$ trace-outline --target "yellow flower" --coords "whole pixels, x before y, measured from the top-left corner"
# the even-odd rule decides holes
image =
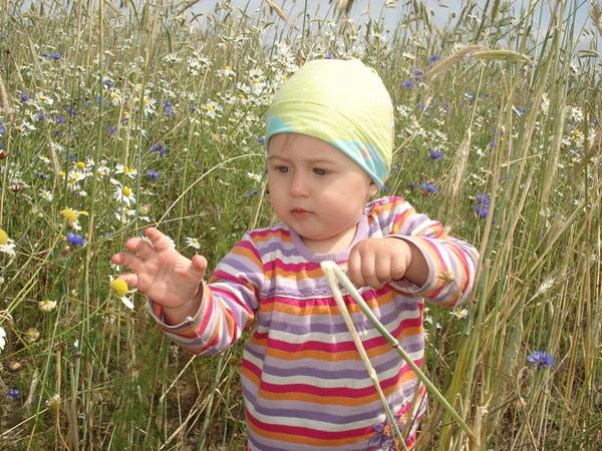
[[[132,192],[131,188],[127,186],[124,186],[122,190],[122,193],[124,196],[129,198],[131,196]]]
[[[128,292],[129,288],[127,284],[124,280],[120,278],[115,278],[117,279],[112,280],[110,284],[111,288],[117,295],[117,296],[121,297],[125,296]]]
[[[63,218],[70,223],[75,223],[77,220],[78,216],[78,212],[70,208],[64,208],[60,213]]]
[[[7,233],[1,227],[0,229],[0,245],[4,245],[8,243],[9,242],[9,238]]]

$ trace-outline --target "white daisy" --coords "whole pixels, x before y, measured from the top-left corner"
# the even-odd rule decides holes
[[[196,238],[186,237],[185,240],[186,245],[189,247],[199,250],[201,249],[201,245],[198,239]]]

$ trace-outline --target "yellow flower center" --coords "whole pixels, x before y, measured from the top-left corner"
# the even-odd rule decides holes
[[[9,238],[8,235],[4,230],[0,228],[0,245],[4,245],[8,243]]]
[[[124,280],[120,278],[117,278],[110,282],[111,289],[117,294],[117,296],[121,297],[125,296],[128,292],[128,288],[129,288],[127,284]]]
[[[78,161],[76,164],[77,167],[81,170],[83,170],[85,167],[85,163],[81,161]]]
[[[70,223],[74,223],[76,222],[78,217],[78,213],[74,210],[70,208],[66,208],[61,211],[61,213],[62,217]]]
[[[132,193],[132,189],[127,186],[124,186],[122,189],[122,194],[126,197],[130,197]]]

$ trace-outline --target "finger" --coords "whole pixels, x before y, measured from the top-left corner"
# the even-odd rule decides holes
[[[375,275],[381,286],[391,281],[392,277],[391,276],[391,267],[392,257],[386,256],[377,256],[375,260]]]
[[[348,262],[347,269],[347,275],[351,282],[358,288],[365,286],[365,282],[362,276],[361,267],[361,255],[355,247],[351,252]]]
[[[150,240],[152,245],[159,251],[163,251],[168,250],[174,248],[173,241],[164,234],[157,229],[153,227],[148,227],[144,232],[145,236]]]
[[[403,278],[407,269],[406,263],[405,259],[400,256],[396,255],[391,262],[391,271],[390,269],[391,276],[391,280],[399,280]]]
[[[156,249],[146,240],[141,238],[135,237],[127,240],[125,245],[127,249],[135,253],[144,260],[148,259],[150,257],[156,253]]]
[[[382,286],[382,285],[377,276],[376,271],[376,258],[375,254],[371,253],[365,253],[362,257],[361,269],[363,278],[368,286],[378,288]]]
[[[119,265],[123,265],[135,271],[139,271],[144,264],[142,260],[138,257],[133,254],[129,253],[119,253],[114,255],[113,255],[111,259],[112,263]]]
[[[204,277],[206,271],[207,265],[207,260],[203,256],[199,255],[193,255],[190,267],[190,272],[192,276],[200,282]]]

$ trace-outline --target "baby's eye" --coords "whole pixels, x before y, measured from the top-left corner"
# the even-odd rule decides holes
[[[325,175],[329,172],[325,169],[321,168],[314,168],[313,171],[316,175]]]
[[[283,174],[288,172],[288,168],[287,166],[279,165],[277,167],[276,165],[274,169],[278,172],[283,173]]]

